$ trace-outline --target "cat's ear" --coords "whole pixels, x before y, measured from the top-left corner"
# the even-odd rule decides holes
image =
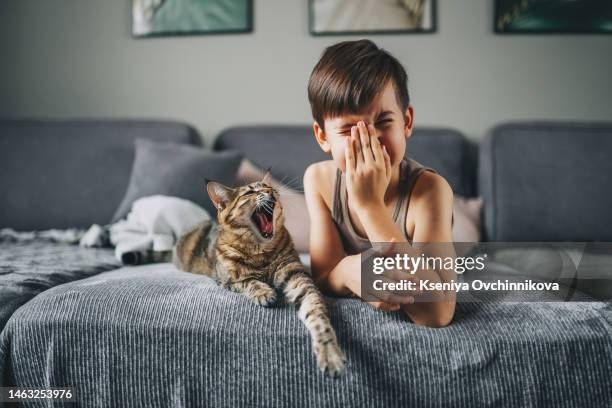
[[[206,179],[206,185],[209,196],[217,209],[219,211],[223,210],[230,202],[233,198],[235,190],[220,183],[212,181]]]
[[[266,171],[261,181],[261,182],[269,185],[271,180],[272,176],[271,177],[270,166]]]

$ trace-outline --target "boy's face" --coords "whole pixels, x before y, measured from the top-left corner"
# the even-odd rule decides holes
[[[371,137],[378,137],[381,145],[385,146],[390,158],[392,167],[397,166],[403,158],[406,150],[406,140],[412,135],[413,109],[411,105],[403,113],[397,101],[394,85],[390,82],[365,111],[354,115],[344,115],[333,118],[326,118],[323,130],[315,121],[314,128],[315,135],[320,146],[326,153],[331,153],[336,166],[344,172],[346,168],[345,159],[346,138],[350,138],[352,126],[356,126],[361,119],[367,124],[372,124],[377,132]]]

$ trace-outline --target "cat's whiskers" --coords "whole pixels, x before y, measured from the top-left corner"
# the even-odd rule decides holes
[[[300,184],[298,177],[290,177],[286,174],[282,179],[278,180],[273,180],[272,184],[277,184],[274,186],[278,190],[279,194],[290,196],[288,195],[298,195],[304,193],[303,189],[299,188],[292,187],[289,183],[293,183],[295,186]],[[267,171],[271,172],[274,166],[272,166],[267,169]]]
[[[262,206],[260,207],[264,207],[262,208],[269,210],[271,212],[273,212],[273,207],[268,203],[270,202],[263,202]]]
[[[289,193],[291,192],[283,193],[281,191],[280,196],[283,197],[303,197],[303,194],[297,193]]]
[[[289,194],[292,194],[293,191],[300,193],[303,193],[303,189],[293,187],[288,183],[299,184],[299,181],[297,177],[293,177],[285,176],[279,181],[279,183],[285,190],[289,191]]]

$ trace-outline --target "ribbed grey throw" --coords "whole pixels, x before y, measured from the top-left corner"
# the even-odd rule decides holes
[[[460,303],[454,323],[439,330],[413,325],[399,314],[377,311],[357,299],[328,299],[332,320],[348,359],[347,371],[340,379],[328,379],[317,370],[306,330],[291,306],[282,305],[269,309],[255,306],[243,296],[217,287],[208,278],[177,271],[170,263],[118,269],[46,290],[16,311],[0,336],[0,374],[3,385],[11,383],[29,387],[72,386],[80,406],[119,407],[190,407],[281,406],[456,407],[501,406],[608,407],[612,405],[612,304],[599,302],[571,303]]]
[[[112,249],[84,248],[66,243],[54,242],[50,239],[23,239],[0,234],[0,331],[15,310],[41,292],[61,284],[89,277],[105,271],[115,269],[121,266],[120,262],[116,260]],[[29,234],[35,236],[35,232]]]

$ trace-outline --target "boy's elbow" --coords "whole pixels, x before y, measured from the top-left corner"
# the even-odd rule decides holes
[[[441,316],[434,316],[420,319],[413,319],[413,323],[422,326],[432,328],[442,328],[448,326],[452,320],[452,316],[449,318]]]
[[[320,275],[315,278],[313,278],[313,283],[320,289],[322,293],[328,296],[332,294],[331,292],[332,292],[330,288],[329,281],[325,275]]]
[[[442,328],[448,326],[452,321],[454,316],[455,308],[455,302],[449,303],[439,303],[437,308],[436,306],[432,312],[418,317],[411,317],[411,319],[415,324],[431,328]]]
[[[346,288],[338,270],[335,268],[327,269],[323,268],[319,269],[316,268],[312,269],[313,283],[320,289],[322,293],[328,296],[346,296],[351,292]]]
[[[437,316],[433,318],[429,319],[422,323],[422,325],[431,328],[442,328],[448,326],[452,321],[452,314],[450,317],[444,316]]]
[[[329,286],[331,272],[332,272],[333,268],[326,268],[319,266],[311,265],[312,278],[314,283],[321,288]]]
[[[313,276],[313,282],[325,296],[335,296],[336,294],[334,290],[329,278],[330,272],[323,272]]]

